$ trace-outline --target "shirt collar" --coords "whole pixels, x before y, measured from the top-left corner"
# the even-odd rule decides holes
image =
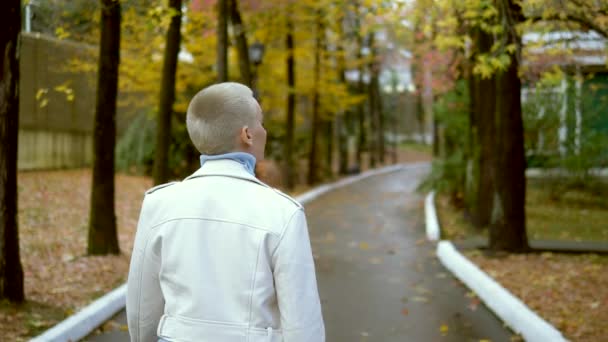
[[[201,168],[204,165],[206,161],[213,160],[217,160],[226,159],[233,160],[241,164],[247,171],[251,175],[255,176],[255,172],[256,158],[252,155],[248,153],[242,152],[232,152],[223,154],[215,155],[200,155]]]
[[[224,159],[206,160],[198,170],[183,180],[185,181],[196,178],[210,176],[221,176],[241,179],[253,182],[266,187],[268,186],[246,170],[241,163],[232,159],[222,158]]]

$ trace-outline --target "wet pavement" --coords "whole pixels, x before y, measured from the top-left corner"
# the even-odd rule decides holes
[[[416,186],[429,170],[428,165],[373,177],[326,194],[307,205],[306,210],[317,269],[317,279],[322,302],[328,342],[387,341],[510,341],[513,334],[490,312],[478,300],[473,294],[442,267],[435,256],[435,244],[425,241],[423,214],[423,196],[415,192]],[[89,337],[88,341],[129,341],[123,312],[113,321],[106,324],[105,329]]]

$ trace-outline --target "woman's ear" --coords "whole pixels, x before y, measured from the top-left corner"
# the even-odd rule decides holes
[[[243,126],[240,133],[240,137],[242,142],[246,145],[247,145],[251,146],[253,143],[253,141],[251,133],[249,131],[248,126]]]

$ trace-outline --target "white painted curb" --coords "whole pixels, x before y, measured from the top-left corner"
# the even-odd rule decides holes
[[[569,171],[563,168],[527,168],[525,172],[526,177],[533,178],[537,178],[549,176],[567,176],[571,173]],[[608,177],[608,168],[592,168],[588,171],[593,175],[603,177]]]
[[[126,284],[124,284],[98,299],[74,315],[71,316],[40,335],[30,340],[30,342],[45,342],[50,341],[54,342],[75,341],[79,340],[87,336],[95,329],[113,316],[125,307],[126,302]]]
[[[30,340],[30,342],[57,342],[76,341],[85,337],[98,327],[124,308],[126,304],[126,284],[124,284],[98,299],[80,311],[51,328],[46,331],[42,334]],[[398,164],[364,172],[358,175],[345,178],[336,182],[319,186],[300,195],[294,198],[302,204],[305,204],[328,192],[364,179],[369,177],[393,172],[405,169],[413,169],[428,166],[428,162],[419,162],[421,163]]]
[[[567,341],[558,330],[534,312],[520,300],[503,287],[455,249],[450,241],[443,240],[438,243],[436,253],[438,258],[445,267],[479,296],[486,306],[491,309],[494,313],[514,331],[522,335],[526,341],[535,342],[544,342],[548,341],[555,342]],[[425,206],[432,206],[432,212],[435,212],[434,203],[427,195]],[[427,216],[427,227],[431,225],[428,221],[430,216]],[[436,215],[433,221],[437,222]],[[427,229],[427,236],[430,234]]]
[[[440,237],[440,233],[438,221],[434,203],[435,194],[434,190],[427,195],[425,201],[426,235],[428,240],[433,241],[437,241]]]
[[[420,163],[402,164],[398,164],[381,168],[379,169],[369,170],[358,175],[347,177],[339,181],[332,183],[319,186],[304,193],[294,198],[302,204],[305,204],[328,192],[348,185],[362,180],[369,177],[389,173],[398,171],[404,169],[413,169],[423,167],[429,165],[429,164],[425,162]]]

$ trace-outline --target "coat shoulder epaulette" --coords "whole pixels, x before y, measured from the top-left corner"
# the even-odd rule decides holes
[[[178,183],[180,183],[176,181],[171,182],[167,183],[166,183],[155,186],[146,191],[146,195],[151,194],[159,190],[170,186]]]
[[[296,200],[290,196],[275,188],[273,188],[271,189],[275,191],[274,192],[287,199],[299,208],[303,208],[303,206]]]

